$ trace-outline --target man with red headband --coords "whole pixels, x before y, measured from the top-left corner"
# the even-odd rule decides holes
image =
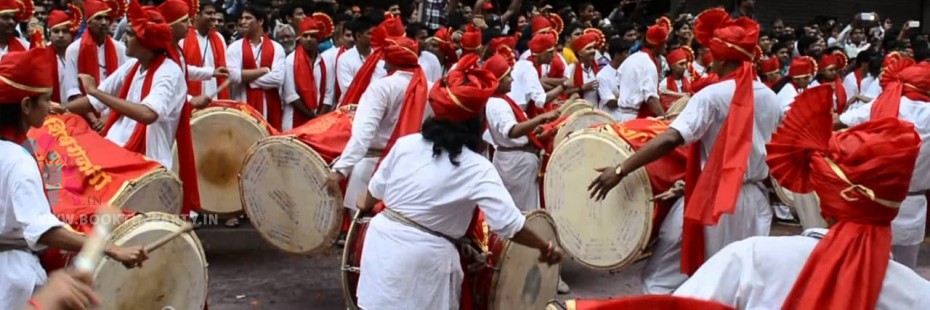
[[[15,36],[17,23],[28,22],[32,16],[33,6],[32,0],[0,0],[0,58],[10,52],[20,52],[28,50],[31,47],[29,41],[19,38]]]
[[[618,121],[622,122],[642,116],[664,116],[665,112],[660,103],[657,90],[661,73],[661,67],[658,60],[661,55],[665,55],[668,38],[671,28],[670,22],[663,18],[655,25],[648,28],[645,38],[645,47],[639,52],[635,53],[625,60],[619,69],[620,77],[620,88],[617,102],[622,114]]]
[[[847,309],[854,310],[877,309],[930,309],[930,283],[903,265],[890,261],[893,220],[903,210],[902,201],[906,197],[918,155],[920,138],[911,123],[892,118],[884,118],[863,123],[843,132],[832,133],[832,88],[819,87],[807,90],[797,98],[798,105],[792,108],[768,146],[768,162],[773,177],[789,190],[800,193],[815,192],[820,199],[823,215],[836,221],[829,231],[822,229],[810,229],[801,236],[775,237],[756,237],[733,243],[708,260],[674,295],[716,300],[740,309]]]
[[[760,80],[771,88],[782,79],[781,73],[780,71],[781,65],[777,57],[770,57],[762,62],[760,69]]]
[[[531,48],[520,55],[519,59],[524,60],[530,60],[534,65],[541,84],[546,91],[551,91],[559,86],[563,87],[569,76],[566,69],[567,63],[562,54],[555,52],[551,60],[547,62],[532,62],[535,55]],[[553,46],[558,43],[558,35],[555,31],[551,22],[548,18],[541,16],[536,16],[531,21],[532,39],[545,35],[552,36]],[[545,103],[537,103],[541,105]]]
[[[788,76],[789,80],[787,82],[777,94],[777,99],[783,111],[787,111],[792,104],[796,96],[808,88],[814,76],[818,70],[816,61],[808,56],[803,56],[793,59],[789,68]]]
[[[839,70],[845,69],[845,58],[840,58],[846,56],[839,56],[836,54],[826,54],[820,57],[818,64],[819,71],[815,78],[810,82],[810,87],[822,85],[830,85],[835,91],[834,99],[836,113],[843,113],[847,108],[849,103],[844,85],[839,73]]]
[[[427,72],[428,79],[432,79],[435,78],[437,80],[443,77],[458,60],[455,47],[450,29],[445,27],[440,27],[434,34],[434,35],[426,40],[427,45],[426,50],[434,54],[440,61],[442,69],[442,73],[437,75]]]
[[[286,131],[299,126],[311,119],[325,108],[324,107],[333,105],[335,73],[326,65],[322,56],[317,49],[321,25],[313,18],[305,18],[300,23],[299,44],[294,53],[287,56],[285,64],[286,68],[285,82],[282,91],[284,107],[284,123],[282,129]]]
[[[530,51],[532,54],[529,59],[524,59],[517,61],[514,65],[512,75],[513,80],[512,89],[507,95],[516,102],[521,109],[528,110],[528,106],[532,103],[538,108],[542,108],[544,104],[558,97],[564,90],[564,86],[560,84],[550,90],[546,91],[542,85],[539,71],[537,71],[536,65],[542,65],[551,63],[555,56],[555,48],[556,44],[555,37],[551,35],[546,34],[534,36],[529,43]]]
[[[66,71],[65,58],[67,48],[73,41],[75,35],[79,28],[83,18],[80,10],[72,5],[67,13],[61,10],[54,10],[49,13],[48,18],[48,25],[50,36],[50,48],[47,49],[46,60],[58,64],[55,66],[51,67],[52,73],[56,78],[53,88],[51,100],[61,103],[68,101],[67,90],[69,90],[76,81],[66,80],[64,72]]]
[[[392,72],[388,77],[373,81],[360,99],[352,127],[351,137],[341,156],[333,165],[333,170],[327,178],[327,184],[334,193],[340,193],[339,185],[345,178],[350,176],[344,200],[344,206],[351,209],[357,208],[356,199],[364,192],[379,162],[400,137],[413,133],[419,132],[423,119],[432,114],[426,109],[427,93],[432,84],[427,81],[418,61],[418,44],[409,38],[403,37],[390,40],[384,50],[384,59],[388,70]]]
[[[480,52],[482,45],[482,30],[473,24],[467,24],[465,31],[461,35],[459,41],[459,45],[461,49],[461,55],[458,57],[463,57],[470,54],[475,54],[481,56]],[[452,64],[449,70],[454,70],[457,64]]]
[[[592,33],[587,33],[580,36],[574,40],[571,48],[576,56],[576,62],[570,65],[568,69],[572,84],[568,91],[570,93],[576,92],[584,99],[592,103],[596,103],[599,101],[598,92],[598,82],[596,78],[599,68],[595,61],[595,48],[598,39],[596,35]]]
[[[659,93],[684,94],[690,94],[691,92],[690,81],[685,74],[687,70],[688,60],[688,52],[683,49],[677,49],[667,54],[667,61],[669,65],[670,72],[666,78],[662,79],[659,83]]]
[[[772,217],[767,195],[762,184],[769,174],[765,161],[765,146],[779,122],[781,112],[774,93],[755,78],[752,61],[759,34],[759,25],[748,18],[731,19],[723,9],[711,9],[700,14],[694,27],[695,37],[702,45],[709,47],[714,59],[712,66],[720,81],[698,91],[681,114],[671,123],[669,129],[649,142],[619,166],[599,168],[601,175],[590,183],[591,198],[602,200],[626,175],[671,152],[677,147],[694,143],[687,165],[685,200],[681,253],[681,274],[692,274],[705,260],[728,244],[753,236],[768,236]]]
[[[214,28],[212,20],[217,11],[215,6],[210,0],[201,0],[196,11],[190,12],[193,20],[193,27],[189,27],[184,37],[179,43],[188,71],[188,94],[195,98],[190,100],[198,107],[210,99],[222,99],[227,100],[231,98],[228,88],[216,93],[218,87],[226,81],[229,73],[226,67],[226,43],[222,36]],[[217,93],[211,98],[205,98],[206,95]],[[203,95],[203,98],[196,98]]]
[[[921,139],[921,148],[906,197],[900,207],[898,214],[891,223],[893,235],[892,251],[894,260],[911,268],[916,268],[919,246],[924,238],[927,219],[927,202],[925,194],[930,188],[930,66],[926,63],[914,64],[913,60],[908,59],[892,65],[886,69],[880,82],[884,90],[874,101],[840,115],[836,127],[840,128],[882,118],[898,118],[914,125]]]
[[[98,84],[116,71],[126,60],[126,48],[124,44],[110,37],[110,24],[115,20],[124,16],[124,7],[119,1],[105,0],[86,0],[84,4],[84,16],[87,25],[81,38],[70,45],[66,51],[66,61],[65,80],[74,81],[67,93],[69,100],[84,93],[78,79],[78,74],[85,74],[93,77]]]
[[[563,253],[552,240],[546,240],[524,225],[525,219],[511,199],[495,169],[479,152],[482,130],[481,117],[485,104],[498,87],[497,78],[491,73],[478,67],[475,54],[462,59],[453,71],[429,91],[429,106],[435,115],[422,122],[422,133],[414,133],[399,139],[373,177],[358,207],[363,212],[368,212],[381,202],[385,208],[372,219],[365,238],[357,295],[359,307],[365,309],[459,309],[463,277],[459,253],[452,241],[464,236],[477,206],[482,212],[490,230],[501,237],[538,250],[540,260],[552,264],[560,261]]]
[[[236,84],[231,93],[234,99],[246,102],[262,114],[273,127],[281,130],[283,119],[283,111],[279,93],[279,89],[283,84],[285,73],[285,61],[286,55],[283,46],[269,38],[265,32],[266,23],[271,22],[265,10],[256,6],[245,7],[239,18],[240,29],[246,29],[243,38],[232,43],[226,51],[226,57],[230,80]]]

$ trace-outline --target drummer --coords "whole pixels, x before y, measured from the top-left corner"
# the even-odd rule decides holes
[[[357,294],[359,307],[363,309],[459,309],[463,272],[460,268],[460,258],[455,245],[447,239],[456,240],[464,235],[476,205],[481,209],[491,230],[498,235],[540,251],[540,259],[551,264],[561,261],[562,252],[553,240],[545,240],[524,225],[525,218],[516,207],[492,164],[478,152],[483,128],[480,116],[488,99],[497,89],[497,79],[492,73],[476,67],[477,57],[466,57],[444,80],[430,91],[430,105],[435,114],[424,122],[422,131],[399,139],[371,180],[364,198],[359,201],[359,209],[366,213],[383,200],[386,208],[371,220],[365,239]]]
[[[508,96],[516,102],[518,106],[527,111],[533,107],[527,107],[531,103],[535,104],[535,107],[541,108],[546,103],[555,99],[564,92],[565,87],[562,83],[547,91],[544,89],[540,79],[540,72],[537,71],[536,65],[550,64],[553,60],[556,43],[555,35],[549,34],[534,35],[528,44],[531,53],[527,59],[522,59],[516,62],[513,67],[512,78],[512,86]]]
[[[730,243],[753,236],[768,235],[772,216],[767,196],[760,183],[768,176],[768,168],[765,163],[765,147],[778,123],[781,113],[773,92],[762,83],[754,80],[752,66],[753,50],[757,42],[759,25],[748,18],[730,19],[722,9],[711,9],[699,15],[695,27],[696,38],[701,44],[710,48],[714,60],[711,66],[722,81],[703,88],[692,98],[682,113],[670,124],[670,128],[649,142],[619,166],[598,169],[601,173],[589,186],[592,198],[601,200],[628,174],[686,144],[699,143],[690,154],[686,179],[686,200],[681,253],[682,273],[691,275],[708,257]],[[699,172],[702,162],[707,162]]]
[[[575,63],[570,66],[571,82],[572,85],[567,92],[577,92],[583,100],[584,99],[593,104],[598,103],[598,83],[596,76],[599,70],[594,58],[595,52],[595,46],[597,43],[597,36],[593,33],[586,33],[573,40],[572,48],[575,55],[577,55]]]
[[[82,21],[81,12],[77,7],[71,6],[70,13],[60,10],[53,10],[49,13],[48,20],[48,24],[50,36],[50,46],[45,61],[56,63],[57,71],[53,71],[53,75],[57,77],[57,81],[54,85],[51,100],[54,102],[67,102],[67,90],[71,89],[70,83],[76,82],[65,78],[65,53],[67,48],[73,41]]]
[[[29,300],[34,291],[46,283],[46,274],[35,253],[49,247],[78,252],[83,245],[85,237],[69,230],[53,215],[44,191],[42,178],[35,159],[29,154],[33,151],[25,148],[27,129],[41,127],[49,110],[53,76],[48,73],[54,63],[30,60],[39,59],[42,49],[7,54],[0,62],[0,155],[0,188],[0,271],[0,309],[21,309]],[[105,250],[107,255],[129,266],[138,266],[147,258],[145,250],[140,246],[124,247],[110,246]]]

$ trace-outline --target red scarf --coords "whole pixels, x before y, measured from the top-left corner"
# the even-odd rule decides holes
[[[637,118],[657,117],[650,108],[649,105],[644,103],[640,107],[639,112]],[[653,62],[656,67],[657,73],[657,78],[659,77],[658,73],[661,72],[661,67],[656,56],[654,52],[647,48],[640,50],[649,56],[650,60]],[[658,88],[658,85],[655,86]]]
[[[499,94],[495,93],[492,97],[501,99],[507,102],[511,108],[516,119],[517,123],[521,123],[526,122],[528,118],[525,112],[518,106],[516,102],[511,99],[507,94]],[[533,145],[542,150],[546,149],[544,144],[537,138],[535,131],[531,131],[527,136],[529,140]],[[503,133],[505,136],[509,133]]]
[[[666,79],[667,87],[668,91],[679,93],[691,93],[691,81],[687,78],[681,78],[682,84],[682,89],[679,89],[678,85],[677,85],[675,77],[670,74]]]
[[[573,79],[575,87],[580,88],[584,86],[584,68],[580,60],[575,62],[575,68],[573,72]],[[592,68],[595,75],[600,71],[596,63],[592,61]]]
[[[8,53],[11,52],[23,52],[27,50],[20,40],[18,38],[14,37],[10,37],[7,48]]]
[[[417,66],[412,68],[398,69],[401,71],[412,72],[413,75],[405,91],[405,96],[401,106],[399,118],[382,154],[378,164],[380,163],[392,148],[397,139],[410,134],[420,132],[422,126],[428,95],[428,90],[426,78],[421,67]]]
[[[266,114],[265,107],[267,104],[267,120],[273,127],[279,130],[282,128],[283,115],[280,97],[277,89],[268,89],[254,88],[246,84],[247,103],[260,113]],[[260,67],[272,69],[274,54],[274,47],[270,38],[267,35],[263,36],[260,48]],[[251,70],[260,68],[256,64],[255,57],[252,51],[251,44],[247,38],[242,40],[242,70]]]
[[[334,100],[338,100],[341,96],[341,90],[338,83],[338,63],[339,59],[346,50],[345,46],[341,46],[338,51],[333,64],[334,68]]]
[[[754,108],[754,97],[752,87],[754,71],[750,62],[744,62],[741,67],[720,80],[735,79],[735,88],[728,114],[718,135],[715,145],[711,151],[703,170],[701,169],[702,143],[699,141],[692,146],[692,151],[688,159],[686,175],[685,211],[683,229],[681,271],[692,276],[705,260],[704,226],[716,225],[722,214],[733,214],[735,209],[747,167],[752,143]]]
[[[102,81],[99,64],[97,56],[98,54],[98,46],[91,36],[89,31],[85,31],[81,39],[79,48],[77,68],[79,74],[87,74],[94,78],[99,85]],[[105,67],[108,75],[112,74],[119,68],[119,60],[116,48],[112,38],[106,37],[104,45],[105,53]],[[81,91],[84,92],[82,87]]]
[[[186,215],[193,210],[200,210],[200,202],[190,126],[190,119],[192,112],[192,108],[186,101],[183,107],[176,134],[179,158],[179,177],[182,182],[184,196],[181,214]],[[140,154],[145,155],[147,146],[147,125],[137,121],[132,133],[123,148]],[[140,98],[145,98],[150,91],[155,74],[158,69],[167,58],[167,56],[161,55],[153,59],[148,68],[143,84]],[[141,64],[137,62],[126,74],[118,97],[125,100],[128,96],[134,78]],[[114,109],[110,109],[110,113],[106,122],[102,135],[105,136],[122,115]]]
[[[863,77],[860,69],[856,69],[853,73],[854,73],[854,77],[856,78],[856,82],[857,88],[859,91],[859,93],[863,92],[865,90],[861,89],[862,85],[862,81]]]
[[[340,107],[347,104],[357,104],[361,96],[368,87],[371,81],[373,74],[377,68],[377,65],[383,54],[383,48],[373,49],[368,58],[366,58],[363,64],[354,76],[352,82],[347,88],[345,96],[339,105]]]
[[[195,29],[191,27],[185,40],[183,48],[183,55],[188,65],[198,67],[204,67],[204,54],[206,51],[201,49],[197,33]],[[212,28],[207,35],[212,53],[215,68],[226,67],[224,44],[218,33]],[[188,93],[192,96],[197,96],[203,93],[203,81],[194,81],[188,80]],[[228,89],[224,89],[217,94],[217,99],[224,100],[230,99],[230,94]],[[216,77],[217,88],[226,81],[226,78],[220,77]]]
[[[325,94],[326,90],[326,69],[324,60],[318,52],[316,57],[320,58],[320,64],[321,78],[319,92],[317,90],[317,85],[314,74],[314,64],[303,47],[297,47],[294,53],[294,80],[297,92],[306,107],[314,112],[322,103],[323,96],[319,94]],[[293,116],[293,121],[292,128],[295,128],[310,120],[310,118],[295,110]]]
[[[59,76],[58,65],[60,61],[57,53],[54,48],[50,47],[46,47],[47,56],[46,61],[52,62],[55,64],[51,68],[51,73],[53,77],[53,87],[51,99],[52,101],[56,102],[60,100],[61,88],[59,81]]]
[[[833,86],[836,100],[836,113],[843,113],[846,109],[847,100],[848,100],[846,92],[845,87],[842,80],[837,76],[832,82]],[[831,82],[827,82],[829,85]]]

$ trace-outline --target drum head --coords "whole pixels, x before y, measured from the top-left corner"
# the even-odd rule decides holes
[[[228,214],[242,211],[242,205],[240,197],[240,190],[237,178],[244,159],[250,147],[259,140],[270,135],[260,122],[251,116],[236,109],[223,107],[211,107],[194,113],[191,119],[191,128],[202,209],[206,212],[220,214]],[[176,150],[174,166],[176,173],[179,166]]]
[[[639,169],[631,173],[607,195],[605,199],[599,202],[590,198],[586,187],[599,175],[594,169],[602,167],[614,167],[632,155],[634,151],[625,141],[603,129],[590,128],[573,134],[556,148],[550,158],[544,183],[544,191],[547,208],[557,225],[562,247],[578,261],[588,267],[600,270],[617,270],[627,266],[637,260],[646,246],[650,237],[654,207],[652,200],[653,194],[645,169]]]
[[[182,192],[181,183],[177,176],[174,173],[163,168],[159,168],[131,181],[125,182],[110,201],[111,205],[118,208],[141,212],[162,212],[170,214],[179,214],[181,209]]]
[[[554,138],[554,145],[557,147],[570,133],[590,127],[594,125],[603,124],[612,124],[616,123],[616,120],[608,114],[598,110],[588,109],[586,110],[581,110],[571,114],[562,127],[559,129]]]
[[[298,254],[309,255],[321,252],[333,245],[338,237],[343,215],[342,198],[333,196],[322,186],[329,171],[326,164],[315,151],[292,136],[277,136],[263,139],[251,148],[243,163],[239,180],[242,191],[242,203],[256,229],[264,239],[282,251]]]
[[[668,109],[666,113],[669,117],[673,117],[679,115],[684,109],[690,99],[690,96],[685,95],[675,101]]]
[[[539,250],[508,241],[505,246],[501,261],[494,267],[498,270],[492,283],[496,283],[490,294],[490,309],[543,309],[549,301],[556,297],[559,278],[559,264],[550,265],[538,261],[540,254]],[[527,213],[525,225],[545,240],[559,241],[555,223],[548,213],[540,210]]]
[[[583,99],[577,99],[567,103],[561,106],[559,110],[561,115],[570,115],[578,111],[587,110],[593,110],[595,105]]]
[[[100,295],[102,304],[95,309],[113,310],[130,309],[162,309],[169,306],[175,309],[201,309],[205,303],[208,281],[207,265],[201,242],[194,233],[188,233],[173,239],[155,251],[148,253],[149,257],[140,268],[128,269],[113,259],[103,259],[94,272],[94,290]],[[135,216],[120,225],[112,232],[109,241],[116,245],[123,246],[146,245],[164,236],[181,229],[184,222],[177,216],[158,212],[151,212]]]

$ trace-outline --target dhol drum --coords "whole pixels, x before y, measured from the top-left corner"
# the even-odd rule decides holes
[[[788,206],[792,213],[797,216],[800,223],[804,229],[817,228],[827,228],[827,224],[825,220],[821,215],[820,202],[817,194],[813,192],[804,194],[796,193],[790,191],[779,185],[775,178],[770,178],[773,190],[781,202]]]
[[[351,133],[351,122],[354,115],[354,106],[348,106],[316,118],[288,132],[275,136],[265,138],[252,146],[243,162],[239,177],[242,204],[252,223],[264,239],[280,250],[291,253],[309,255],[321,252],[333,245],[338,237],[344,210],[341,196],[334,196],[322,186],[329,171],[328,165],[344,148]]]
[[[476,285],[474,289],[479,309],[499,309],[503,310],[516,309],[542,309],[546,306],[547,302],[556,296],[559,277],[559,264],[551,265],[539,261],[540,251],[508,240],[502,239],[492,233],[488,233],[488,245],[491,254],[485,267],[478,271]],[[526,219],[525,226],[530,228],[544,239],[558,241],[558,234],[555,223],[546,211],[538,210],[525,213]]]
[[[621,124],[590,128],[574,133],[556,147],[548,164],[544,187],[544,193],[548,209],[558,225],[558,231],[563,249],[582,264],[592,269],[612,271],[620,270],[639,260],[648,256],[647,248],[668,209],[674,201],[658,201],[654,197],[672,188],[675,182],[684,178],[686,152],[680,149],[663,159],[631,173],[602,201],[594,201],[588,197],[587,185],[599,175],[594,169],[602,167],[614,167],[632,155],[634,151],[666,129],[669,123],[654,119],[638,119]]]
[[[117,261],[109,259],[102,260],[97,266],[94,273],[94,289],[101,297],[102,304],[95,309],[167,309],[201,309],[205,303],[208,286],[208,275],[206,258],[200,241],[192,231],[177,237],[155,251],[148,253],[148,259],[140,268],[128,269]],[[157,212],[150,212],[135,216],[118,226],[111,234],[108,242],[120,246],[147,245],[173,232],[179,231],[184,223],[178,216]]]
[[[182,189],[180,181],[176,175],[159,164],[142,155],[126,150],[107,140],[92,130],[82,117],[71,114],[49,116],[42,127],[30,130],[28,134],[30,146],[33,150],[45,183],[45,187],[53,213],[61,217],[74,216],[74,209],[107,202],[114,207],[142,212],[155,211],[176,214],[181,210]]]
[[[352,220],[346,239],[341,262],[341,281],[343,292],[348,309],[354,310],[358,309],[356,294],[360,276],[361,257],[365,238],[370,220],[381,210],[377,207],[372,214],[364,215],[357,211]]]
[[[237,178],[244,159],[250,147],[259,140],[270,135],[275,130],[265,122],[259,113],[245,103],[225,100],[212,101],[210,107],[194,112],[191,119],[191,128],[202,210],[209,213],[220,214],[230,214],[243,211]],[[174,152],[174,169],[176,174],[179,166],[176,146]]]
[[[673,96],[668,99],[671,103],[666,107],[663,103],[663,107],[667,110],[666,111],[667,118],[673,118],[679,115],[684,109],[690,99],[690,96],[686,94],[678,96]]]
[[[571,100],[566,102],[558,108],[560,115],[570,115],[578,111],[585,110],[594,110],[594,104],[583,99],[577,99]]]
[[[583,109],[569,115],[567,119],[560,126],[555,134],[553,142],[554,147],[557,147],[567,136],[573,132],[587,128],[595,125],[604,124],[612,124],[616,123],[616,120],[608,114],[600,110],[588,109]]]

